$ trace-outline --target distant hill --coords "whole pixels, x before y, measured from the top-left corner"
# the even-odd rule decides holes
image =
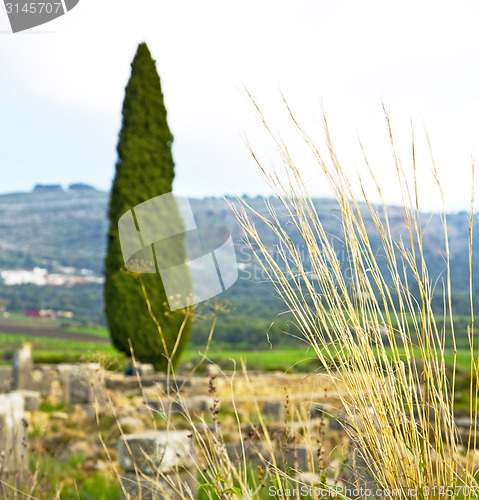
[[[40,265],[47,268],[55,264],[91,269],[97,273],[101,273],[103,268],[103,258],[107,226],[106,213],[108,193],[91,190],[55,191],[46,190],[29,193],[14,193],[0,196],[0,267],[16,268],[31,264]]]
[[[93,186],[88,184],[82,183],[73,183],[68,186],[69,191],[70,190],[95,190],[97,189]]]
[[[46,184],[48,185],[42,184],[36,184],[33,189],[33,192],[45,192],[45,191],[49,192],[56,191],[54,192],[63,191],[63,189],[61,185],[57,184]]]
[[[89,187],[64,191],[43,189],[30,193],[13,193],[0,196],[0,268],[18,269],[39,266],[52,270],[57,266],[67,266],[90,269],[97,274],[102,274],[106,238],[108,193],[94,190]],[[190,200],[199,224],[221,224],[231,228],[237,249],[238,260],[242,263],[241,279],[224,295],[232,304],[233,311],[219,325],[219,339],[243,341],[260,334],[264,340],[264,333],[283,307],[257,268],[251,265],[249,253],[243,248],[241,236],[233,214],[222,199],[207,198],[200,200]],[[468,278],[468,220],[467,213],[448,214],[448,226],[453,286],[457,293],[457,309],[460,313],[467,304]],[[437,214],[423,214],[424,246],[430,276],[435,279],[441,276],[445,268],[442,220]],[[36,305],[55,307],[61,295],[57,289],[51,292],[26,285],[22,287],[0,287],[0,300],[7,304],[15,299],[32,308]],[[80,287],[68,290],[68,302],[72,310],[78,305],[77,317],[99,321],[102,315],[101,288],[99,284],[88,292]],[[329,199],[318,199],[313,201],[325,229],[331,236],[341,261],[347,261],[341,242],[341,232],[336,202]],[[408,242],[407,226],[403,211],[400,207],[389,207],[389,220],[393,232]],[[248,203],[258,212],[266,214],[265,200],[260,197],[248,198]],[[256,224],[268,245],[273,246],[276,241],[258,218]],[[365,218],[372,241],[379,246],[379,241],[370,218]],[[272,198],[271,202],[281,217],[285,210]],[[479,254],[474,256],[474,273],[479,271]],[[277,334],[288,325],[285,320],[280,320]],[[207,334],[197,326],[196,340]],[[295,241],[299,236],[292,231],[291,236]],[[251,337],[245,336],[245,330],[251,332]],[[62,309],[69,305],[61,304]]]

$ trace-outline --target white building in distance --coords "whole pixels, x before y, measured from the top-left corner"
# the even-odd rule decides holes
[[[10,286],[14,285],[29,284],[34,284],[40,286],[47,285],[47,277],[48,273],[47,269],[36,267],[32,270],[0,270],[0,276],[6,285]]]

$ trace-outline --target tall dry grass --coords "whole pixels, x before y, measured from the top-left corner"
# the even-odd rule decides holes
[[[431,303],[434,287],[428,274],[423,245],[424,232],[418,203],[419,193],[414,137],[412,141],[412,182],[408,177],[395,147],[389,115],[385,112],[397,182],[401,189],[408,239],[404,241],[394,236],[385,201],[380,205],[373,204],[362,182],[362,198],[357,196],[352,184],[335,151],[326,119],[323,123],[327,155],[309,138],[288,107],[292,122],[316,161],[338,204],[338,221],[348,258],[346,263],[340,262],[333,243],[323,226],[300,170],[285,144],[271,129],[258,107],[259,116],[275,143],[285,169],[285,177],[277,170],[267,170],[252,150],[253,157],[275,191],[287,219],[270,204],[268,217],[257,213],[244,199],[232,208],[244,232],[246,241],[291,313],[302,337],[314,350],[334,387],[344,411],[343,424],[352,444],[348,450],[354,485],[360,487],[373,483],[383,491],[380,497],[399,499],[454,496],[477,497],[475,453],[469,453],[476,440],[478,385],[479,375],[474,340],[474,318],[472,308],[472,199],[469,228],[469,257],[471,322],[468,334],[471,353],[470,417],[471,421],[469,441],[463,450],[454,421],[455,365],[452,378],[445,368],[446,343],[455,345],[446,213],[442,217],[445,249],[444,327],[439,329]],[[257,388],[246,370],[229,376],[233,421],[241,447],[236,456],[228,448],[219,414],[221,402],[214,376],[210,380],[211,407],[208,415],[199,417],[191,414],[181,395],[170,391],[170,382],[178,377],[170,361],[163,408],[150,408],[152,427],[164,430],[189,429],[197,447],[196,468],[189,471],[190,477],[201,485],[202,499],[269,498],[268,486],[274,484],[277,498],[299,497],[298,488],[307,484],[295,465],[295,444],[301,440],[311,451],[309,471],[314,472],[315,492],[322,488],[332,498],[354,498],[357,493],[333,492],[335,485],[345,481],[341,472],[328,471],[317,434],[312,435],[307,425],[308,417],[291,406],[288,393],[284,396],[287,413],[282,447],[283,457],[278,457],[278,446],[255,396]],[[164,489],[165,499],[173,491],[178,497],[192,500],[196,496],[177,476],[163,473],[159,467],[156,475],[145,475],[137,468],[136,481],[144,485],[144,495]],[[236,404],[238,400],[234,382],[240,374],[244,379],[257,422],[253,434],[245,435],[244,420]],[[277,237],[278,244],[274,251],[267,247],[255,225],[260,219]],[[217,316],[225,308],[216,301],[209,339],[201,360],[206,360]],[[259,462],[253,472],[247,456],[247,447],[254,446]],[[365,165],[381,200],[381,188],[364,154]],[[170,400],[182,407],[182,420],[176,419]],[[371,220],[380,244],[379,250],[371,239]],[[434,181],[442,196],[438,174],[432,159]],[[449,339],[445,332],[446,318],[453,328]],[[300,239],[290,237],[290,226],[295,229]],[[319,433],[320,441],[325,434],[323,418]],[[300,432],[294,431],[292,423],[304,425]],[[122,474],[115,465],[115,473],[120,483]],[[145,403],[151,398],[143,391]],[[114,403],[108,404],[115,416]],[[120,436],[125,433],[119,424]]]
[[[302,337],[313,349],[331,379],[344,410],[343,424],[352,444],[349,451],[355,487],[381,488],[383,498],[420,498],[448,496],[477,497],[475,453],[470,453],[476,441],[478,382],[477,354],[475,350],[472,290],[472,265],[473,195],[469,220],[469,260],[471,319],[468,335],[471,355],[470,414],[471,425],[468,442],[461,444],[454,421],[455,368],[456,345],[454,327],[446,211],[442,215],[445,267],[443,328],[438,327],[437,316],[432,308],[434,284],[428,274],[423,244],[424,232],[419,206],[420,187],[417,180],[416,145],[412,136],[412,180],[408,177],[396,149],[389,116],[385,114],[397,184],[401,190],[407,238],[403,240],[393,234],[381,188],[364,153],[364,162],[383,205],[372,204],[364,183],[360,182],[362,195],[358,197],[335,151],[327,121],[323,118],[325,142],[328,154],[324,155],[287,108],[294,126],[311,152],[337,203],[343,244],[347,252],[347,263],[340,262],[333,242],[324,229],[300,170],[283,141],[272,130],[257,106],[258,114],[280,153],[286,176],[277,170],[267,170],[251,148],[252,155],[281,202],[286,218],[271,203],[268,216],[258,213],[244,200],[231,206],[245,234],[245,240],[291,313]],[[236,460],[228,451],[217,418],[217,399],[212,405],[213,426],[203,419],[201,423],[189,415],[186,406],[184,413],[203,459],[197,473],[210,498],[258,498],[265,495],[265,481],[276,486],[277,498],[300,497],[297,489],[302,483],[297,471],[278,460],[277,447],[257,406],[261,446],[258,480],[252,480],[244,448]],[[317,471],[312,457],[312,470],[316,470],[315,488],[323,488],[331,498],[346,498],[340,490],[336,496],[320,466]],[[259,220],[273,232],[278,243],[274,250],[269,249],[254,224]],[[446,368],[446,344],[453,346],[454,358],[451,377]],[[439,176],[431,153],[434,183],[443,199]],[[235,411],[240,443],[244,442],[239,412]],[[381,245],[379,250],[371,237],[371,222]],[[446,336],[446,320],[450,321],[452,333]],[[290,227],[294,228],[300,239],[290,237]],[[232,383],[232,403],[235,396]]]
[[[452,313],[452,296],[446,214],[441,215],[445,246],[444,320],[450,319],[453,335],[446,339],[445,328],[438,328],[431,305],[434,286],[428,274],[423,247],[423,229],[420,215],[415,140],[412,135],[412,180],[408,176],[396,148],[388,112],[384,110],[397,184],[401,190],[408,242],[394,237],[381,187],[364,152],[364,163],[383,206],[373,204],[361,178],[360,182],[362,197],[358,197],[336,153],[326,117],[322,121],[327,152],[326,156],[300,125],[285,101],[292,122],[314,158],[338,205],[338,220],[347,254],[347,265],[339,261],[333,242],[324,229],[300,170],[287,147],[272,129],[256,104],[257,113],[280,153],[284,170],[266,168],[250,146],[253,157],[281,203],[287,220],[270,204],[268,216],[263,216],[241,199],[240,206],[231,205],[245,234],[245,240],[294,318],[303,339],[310,344],[336,385],[347,415],[345,425],[357,453],[377,486],[384,490],[396,490],[395,498],[411,498],[439,494],[439,487],[458,487],[454,492],[468,495],[468,488],[477,487],[474,459],[463,459],[474,455],[461,450],[454,422],[454,394],[455,376],[447,378],[445,358],[446,342],[452,343],[455,357],[456,347]],[[476,441],[478,369],[474,341],[474,319],[472,311],[472,245],[473,217],[472,200],[469,221],[469,257],[471,308],[471,321],[468,333],[471,355],[470,420],[470,444]],[[266,245],[254,222],[259,220],[275,234],[278,244],[274,252]],[[373,220],[374,230],[380,241],[380,250],[372,243],[366,220]],[[434,184],[443,198],[437,170],[431,153]],[[300,235],[299,242],[290,237],[290,226]],[[419,291],[419,296],[412,295],[413,284]],[[380,263],[380,259],[387,261],[387,269]]]

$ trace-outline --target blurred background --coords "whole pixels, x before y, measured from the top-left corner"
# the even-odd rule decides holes
[[[433,280],[442,276],[445,268],[439,212],[444,207],[433,179],[425,129],[429,135],[449,215],[456,314],[468,314],[467,220],[471,189],[471,161],[479,135],[478,64],[479,35],[475,26],[479,8],[475,2],[408,2],[386,6],[383,2],[247,1],[234,6],[217,1],[172,3],[144,0],[140,2],[83,0],[66,16],[25,32],[11,35],[5,10],[0,8],[0,162],[2,173],[0,204],[0,301],[5,358],[16,344],[34,334],[37,327],[87,334],[85,346],[100,337],[109,350],[103,310],[103,265],[106,239],[108,194],[113,180],[124,90],[138,43],[146,41],[158,65],[170,129],[174,135],[175,189],[189,195],[205,223],[222,223],[233,230],[240,264],[240,280],[222,297],[231,303],[230,312],[220,319],[214,341],[224,348],[267,347],[266,330],[276,344],[296,342],[282,333],[295,331],[265,278],[242,245],[240,233],[222,198],[245,195],[256,209],[265,212],[264,198],[271,195],[246,145],[247,140],[266,167],[279,163],[274,144],[268,136],[246,91],[250,92],[267,119],[287,143],[314,197],[325,228],[336,238],[339,230],[333,200],[317,166],[297,135],[282,100],[282,93],[308,133],[323,147],[322,112],[326,114],[340,159],[357,190],[356,173],[365,174],[360,138],[389,205],[402,204],[391,155],[383,104],[390,111],[396,142],[408,174],[412,174],[412,129],[417,140],[419,199],[425,226],[425,247]],[[195,321],[191,345],[202,345],[208,336],[209,326]],[[36,337],[36,346],[66,357],[57,340]],[[402,211],[392,207],[394,229],[400,236],[405,226]],[[344,252],[339,241],[337,252],[344,264]],[[370,198],[379,201],[373,189]]]

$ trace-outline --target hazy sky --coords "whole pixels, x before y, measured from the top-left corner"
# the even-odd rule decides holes
[[[301,149],[283,108],[279,91],[283,91],[306,129],[321,142],[320,118],[322,101],[342,160],[352,174],[362,165],[357,136],[361,137],[389,201],[399,202],[397,184],[394,179],[381,103],[388,105],[406,169],[410,161],[411,119],[418,135],[423,206],[435,208],[438,198],[429,173],[430,162],[420,153],[425,142],[422,130],[427,127],[450,210],[468,207],[471,187],[471,156],[479,140],[479,3],[472,1],[321,1],[192,1],[166,2],[162,0],[82,0],[68,15],[25,33],[11,34],[6,13],[0,5],[0,139],[1,191],[30,190],[35,183],[87,182],[108,190],[113,176],[123,93],[138,42],[147,41],[161,76],[170,127],[175,137],[174,154],[176,165],[175,188],[193,195],[269,193],[241,138],[244,131],[267,166],[275,161],[274,146],[268,141],[243,90],[247,87],[286,142],[290,143],[314,195],[327,195],[326,185],[309,158]]]

